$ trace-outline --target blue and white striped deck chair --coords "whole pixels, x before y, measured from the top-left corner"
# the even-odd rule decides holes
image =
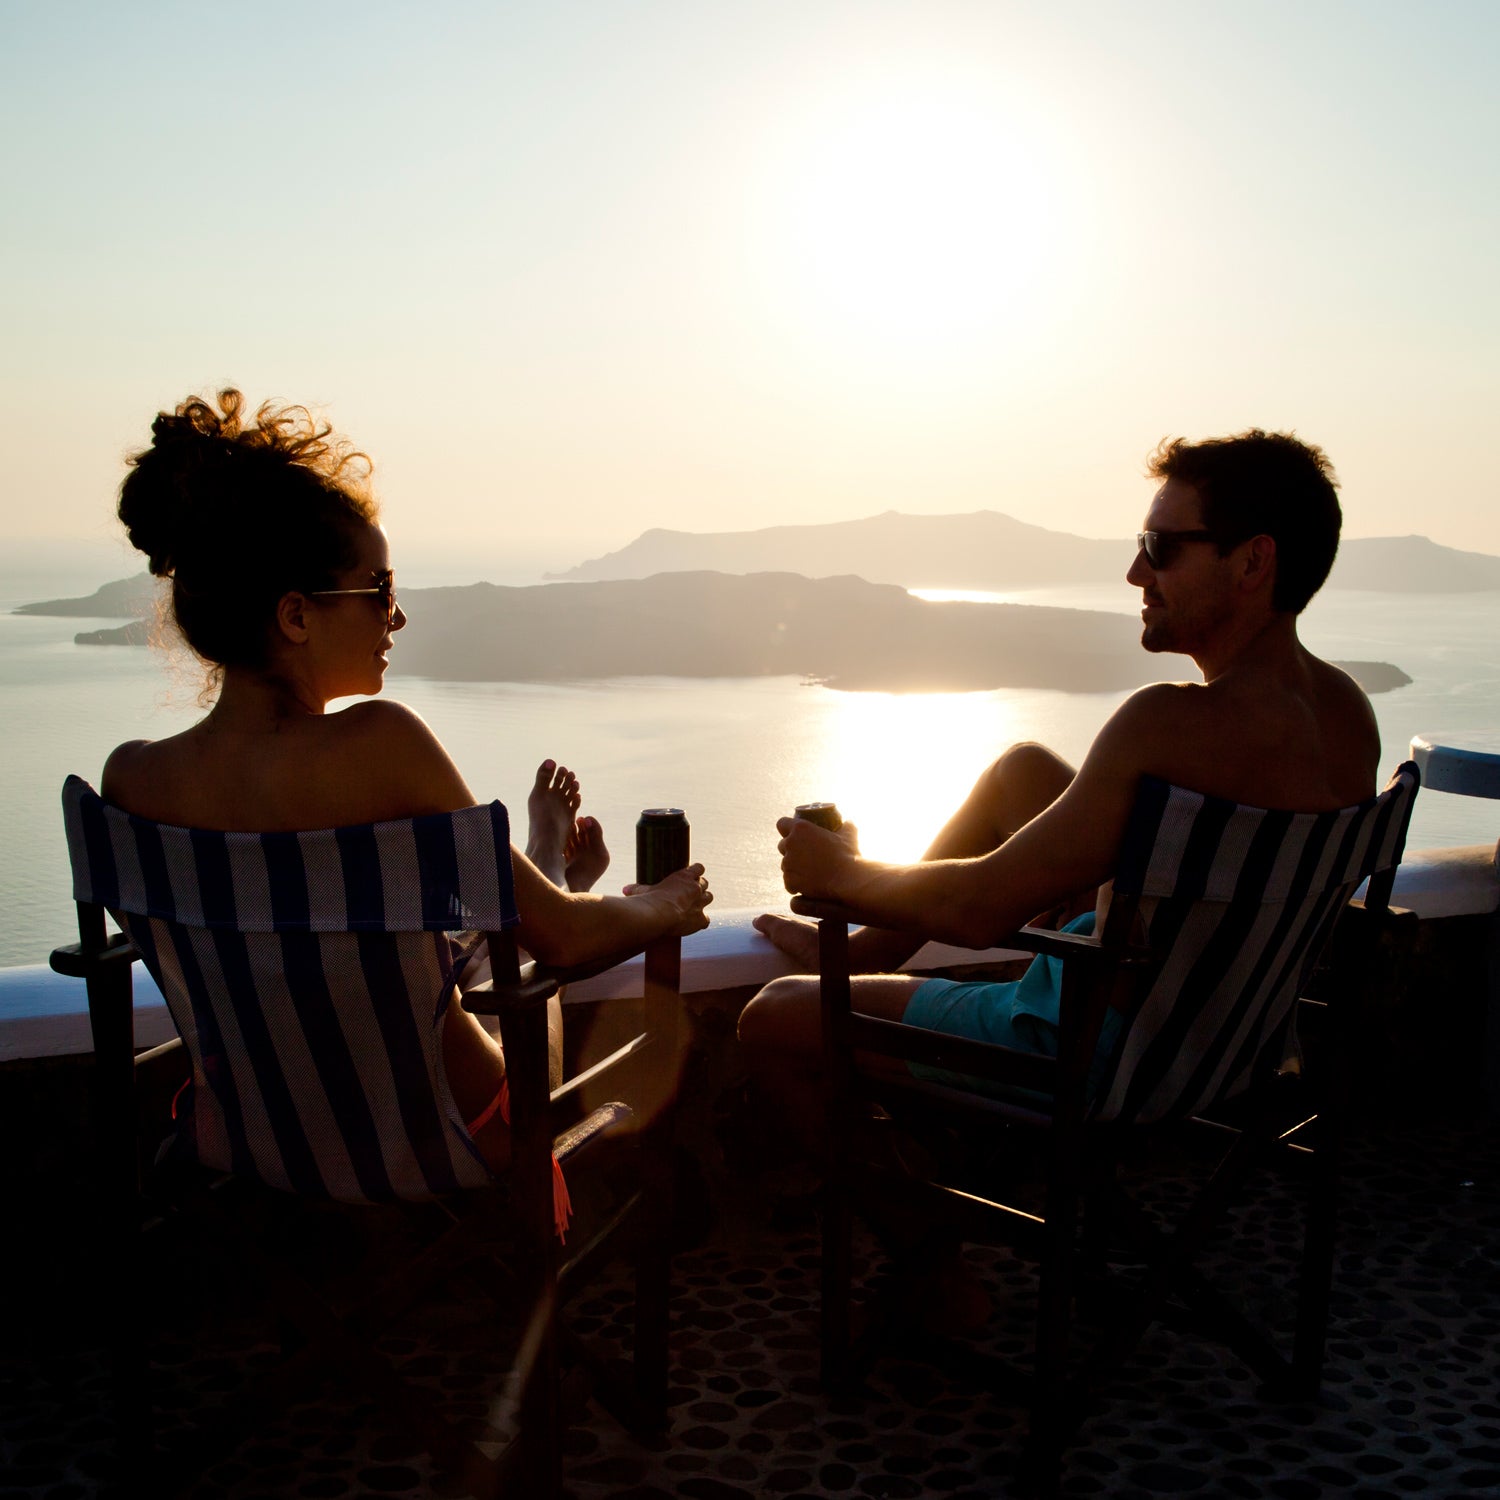
[[[100,1260],[116,1284],[116,1406],[127,1449],[150,1464],[145,1333],[129,1276],[141,1222],[134,1070],[154,1054],[133,1054],[130,963],[142,959],[163,993],[187,1053],[191,1091],[170,1156],[308,1198],[353,1203],[429,1200],[494,1184],[451,1096],[442,1062],[441,1031],[468,948],[455,933],[487,933],[494,985],[473,987],[461,1003],[501,1020],[511,1107],[511,1162],[504,1179],[506,1220],[515,1233],[511,1300],[526,1313],[518,1439],[497,1460],[444,1420],[418,1389],[395,1381],[376,1354],[354,1364],[396,1420],[415,1427],[440,1461],[488,1494],[497,1483],[537,1497],[557,1495],[561,1482],[557,1309],[563,1296],[635,1222],[637,1305],[630,1418],[649,1428],[665,1413],[671,1205],[671,1079],[654,1080],[667,1101],[639,1126],[641,1189],[563,1261],[554,1229],[554,1150],[565,1162],[632,1127],[632,1111],[615,1101],[584,1112],[576,1088],[639,1065],[649,1038],[641,1034],[555,1092],[549,1091],[546,1004],[567,975],[521,969],[516,960],[514,898],[507,812],[499,801],[442,815],[312,832],[265,834],[205,831],[160,825],[111,807],[77,776],[62,791],[81,942],[52,953],[53,968],[86,978],[94,1040],[109,1253]],[[647,954],[647,1005],[660,1049],[675,1058],[676,940],[660,940]],[[350,1323],[311,1313],[330,1346],[347,1350]],[[459,1216],[443,1247],[458,1246],[477,1214]],[[298,1289],[289,1312],[297,1321],[317,1299]],[[429,1269],[452,1263],[430,1247],[421,1259]],[[594,972],[631,956],[622,952],[579,973]],[[106,910],[121,924],[121,936],[106,934]],[[390,1311],[383,1293],[371,1312]],[[453,1205],[437,1217],[453,1225]]]
[[[449,1091],[441,1057],[441,1026],[454,994],[459,930],[501,932],[516,924],[506,809],[498,802],[443,815],[315,832],[265,834],[212,832],[165,826],[129,815],[105,802],[75,776],[64,785],[64,809],[76,900],[104,907],[116,917],[163,993],[190,1060],[191,1098],[178,1115],[193,1156],[202,1164],[303,1196],[353,1202],[420,1200],[490,1182]]]
[[[1419,783],[1417,767],[1402,764],[1378,798],[1319,815],[1246,807],[1146,778],[1140,787],[1119,856],[1101,932],[1092,936],[1027,927],[1001,941],[1062,963],[1058,1057],[1041,1057],[851,1012],[847,928],[869,919],[856,909],[796,897],[792,909],[820,920],[821,988],[831,1096],[827,1131],[833,1158],[824,1217],[823,1367],[827,1380],[849,1374],[851,1181],[901,1201],[925,1223],[954,1223],[963,1237],[1029,1241],[1042,1268],[1034,1365],[1022,1377],[1032,1405],[1031,1459],[1043,1488],[1056,1486],[1063,1444],[1084,1412],[1089,1380],[1066,1373],[1072,1294],[1083,1190],[1109,1183],[1117,1148],[1141,1127],[1190,1118],[1245,1095],[1228,1154],[1177,1232],[1155,1245],[1148,1275],[1129,1284],[1117,1323],[1099,1352],[1116,1364],[1145,1333],[1167,1289],[1184,1280],[1262,1377],[1307,1393],[1319,1384],[1328,1312],[1343,1082],[1364,972],[1351,972],[1329,1003],[1333,1086],[1322,1095],[1299,1279],[1294,1355],[1286,1361],[1259,1329],[1197,1280],[1190,1261],[1252,1165],[1273,1153],[1306,1152],[1290,1131],[1314,1124],[1304,1109],[1282,1119],[1279,1094],[1297,1006],[1340,918],[1368,876],[1356,971],[1379,935]],[[1044,1216],[986,1197],[981,1185],[914,1181],[858,1167],[847,1120],[872,1097],[900,1118],[959,1115],[967,1136],[986,1125],[1042,1130],[1047,1174]],[[863,1052],[920,1064],[956,1075],[947,1083],[861,1073],[855,1058]],[[1107,1071],[1092,1097],[1087,1086],[1102,1025],[1111,1007],[1124,1016]]]
[[[1094,1121],[1144,1124],[1201,1112],[1248,1089],[1258,1067],[1281,1045],[1294,1009],[1338,919],[1360,885],[1371,876],[1392,876],[1401,856],[1419,778],[1414,763],[1402,764],[1381,796],[1358,806],[1317,814],[1264,810],[1194,793],[1150,777],[1143,780],[1120,854],[1101,947],[1126,947],[1134,939],[1152,952],[1149,987],[1133,1005],[1117,1050],[1111,1079],[1089,1110]]]

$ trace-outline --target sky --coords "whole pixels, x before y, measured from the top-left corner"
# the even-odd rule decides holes
[[[120,554],[111,513],[127,453],[145,444],[155,411],[232,383],[250,398],[312,403],[371,455],[402,578],[507,581],[602,554],[654,526],[705,532],[871,515],[994,510],[1084,536],[1132,534],[1150,497],[1143,461],[1162,436],[1289,428],[1326,449],[1340,475],[1348,536],[1423,534],[1449,546],[1500,554],[1492,446],[1500,338],[1497,62],[1500,6],[1491,0],[1131,0],[750,0],[549,0],[545,3],[202,4],[0,0],[0,537],[12,559]]]

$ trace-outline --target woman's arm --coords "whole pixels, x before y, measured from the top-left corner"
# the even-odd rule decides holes
[[[713,899],[701,865],[691,865],[651,887],[632,887],[630,895],[612,896],[564,891],[547,879],[525,855],[512,848],[512,865],[516,900],[521,919],[517,940],[539,961],[557,967],[570,967],[612,954],[639,951],[655,938],[698,931],[709,925],[705,908]]]

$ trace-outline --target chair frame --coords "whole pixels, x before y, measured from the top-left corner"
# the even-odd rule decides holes
[[[1107,1325],[1091,1369],[1069,1372],[1073,1310],[1084,1262],[1092,1276],[1105,1272],[1104,1232],[1110,1211],[1120,1211],[1114,1170],[1124,1141],[1171,1126],[1091,1122],[1086,1083],[1101,1025],[1112,1003],[1129,1014],[1160,962],[1157,952],[1132,940],[1136,902],[1116,897],[1101,934],[1088,936],[1029,926],[998,941],[1001,945],[1063,960],[1058,1057],[1048,1058],[860,1014],[851,1007],[848,928],[858,925],[892,926],[853,906],[797,896],[791,910],[818,922],[828,1165],[824,1191],[821,1360],[824,1383],[837,1387],[855,1382],[885,1326],[873,1315],[857,1346],[851,1341],[852,1225],[855,1192],[895,1195],[967,1239],[1013,1242],[1041,1262],[1033,1369],[983,1360],[985,1377],[1009,1388],[1032,1407],[1023,1476],[1046,1494],[1056,1491],[1065,1446],[1087,1412],[1100,1376],[1125,1360],[1151,1326],[1174,1283],[1187,1282],[1191,1301],[1264,1380],[1292,1397],[1312,1397],[1320,1385],[1328,1321],[1343,1124],[1349,1089],[1349,1062],[1375,942],[1394,922],[1409,930],[1416,918],[1389,907],[1394,866],[1371,877],[1366,896],[1337,913],[1343,974],[1337,1004],[1328,1006],[1328,1083],[1318,1110],[1287,1109],[1284,1075],[1265,1049],[1260,1082],[1243,1096],[1249,1113],[1236,1127],[1189,1117],[1226,1135],[1229,1149],[1174,1234],[1132,1226],[1154,1242],[1135,1304]],[[1192,1260],[1250,1167],[1277,1155],[1308,1173],[1309,1189],[1293,1348],[1290,1357],[1193,1271]],[[983,1124],[1021,1127],[1043,1137],[1046,1179],[1042,1216],[990,1197],[855,1162],[853,1126],[861,1111],[899,1100]],[[1050,1102],[980,1096],[949,1084],[863,1075],[859,1054],[933,1066],[1050,1096]],[[1311,947],[1303,974],[1325,953],[1336,925],[1332,920]],[[1315,1153],[1303,1138],[1316,1119],[1320,1139]],[[935,1341],[917,1336],[930,1353]]]
[[[245,1239],[206,1193],[199,1195],[236,1249],[250,1253],[284,1316],[310,1341],[292,1365],[306,1368],[330,1354],[362,1379],[393,1421],[415,1432],[439,1464],[457,1476],[478,1500],[507,1493],[548,1498],[562,1493],[559,1308],[604,1258],[633,1220],[641,1221],[636,1250],[636,1332],[632,1386],[600,1395],[633,1431],[650,1438],[665,1427],[673,1181],[671,1157],[675,1094],[670,1075],[679,1050],[680,938],[660,939],[646,949],[644,1009],[651,1027],[553,1092],[548,1085],[547,1005],[563,986],[614,966],[631,955],[623,953],[567,971],[521,962],[514,933],[488,933],[493,980],[462,995],[465,1010],[498,1018],[511,1088],[512,1163],[505,1179],[519,1249],[512,1270],[520,1304],[534,1310],[523,1335],[517,1436],[495,1459],[461,1433],[425,1394],[400,1380],[363,1337],[360,1314],[336,1315],[303,1283]],[[137,1290],[144,1231],[155,1224],[145,1192],[135,1124],[137,1071],[183,1046],[179,1037],[137,1054],[134,1042],[132,965],[142,956],[124,933],[109,931],[104,906],[77,901],[79,942],[52,951],[52,969],[85,980],[94,1045],[93,1104],[100,1174],[98,1288],[104,1302],[119,1450],[129,1473],[168,1493],[154,1453],[146,1321]],[[552,1156],[572,1157],[618,1124],[618,1107],[605,1106],[560,1136],[558,1123],[571,1109],[576,1115],[581,1090],[620,1070],[651,1105],[640,1127],[640,1187],[598,1231],[564,1257],[553,1226]],[[462,1218],[419,1258],[422,1266],[437,1266],[473,1234]]]

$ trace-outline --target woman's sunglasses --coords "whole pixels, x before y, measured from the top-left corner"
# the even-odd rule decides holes
[[[1137,534],[1138,550],[1144,554],[1151,568],[1158,571],[1170,568],[1178,556],[1181,546],[1192,541],[1217,541],[1216,534],[1208,530],[1197,529],[1176,531],[1145,531]]]
[[[371,588],[308,591],[308,597],[371,596],[377,596],[382,600],[385,610],[385,625],[388,630],[393,622],[396,609],[396,589],[393,570],[371,574],[376,580],[376,586]]]

